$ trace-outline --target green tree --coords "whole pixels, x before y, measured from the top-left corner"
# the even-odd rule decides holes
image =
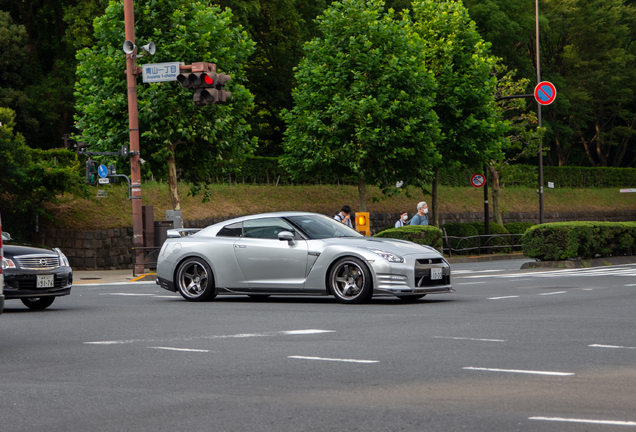
[[[489,45],[483,41],[468,13],[461,1],[416,0],[412,2],[414,29],[424,42],[427,68],[434,73],[438,85],[434,108],[438,116],[443,140],[437,147],[442,155],[441,163],[436,166],[432,200],[433,207],[432,223],[438,226],[438,191],[439,167],[444,166],[450,168],[462,164],[477,168],[484,168],[489,160],[498,158],[506,126],[497,114],[493,99],[497,81],[489,74],[497,60],[489,54]]]
[[[323,36],[305,44],[305,56],[296,70],[297,87],[293,93],[295,107],[285,115],[288,126],[286,133],[285,154],[281,162],[297,178],[327,172],[340,176],[353,176],[358,178],[359,210],[366,211],[366,185],[376,185],[385,193],[391,193],[397,181],[403,181],[405,186],[423,187],[430,176],[432,167],[440,161],[435,145],[439,138],[438,119],[432,107],[436,84],[424,64],[424,46],[420,38],[412,32],[409,19],[396,20],[392,11],[383,13],[383,1],[344,0],[332,4],[318,20],[318,27]]]
[[[180,199],[177,186],[177,167],[183,167],[182,179],[200,184],[211,181],[210,172],[223,168],[239,165],[245,156],[253,150],[256,141],[248,136],[250,128],[245,119],[253,105],[253,97],[245,87],[244,64],[254,49],[254,43],[239,26],[232,26],[232,12],[206,2],[183,2],[172,0],[146,0],[135,2],[137,46],[153,41],[157,46],[156,56],[143,58],[142,63],[155,63],[181,61],[187,64],[199,61],[216,63],[218,72],[230,74],[233,78],[227,86],[233,97],[224,105],[217,104],[198,107],[193,104],[191,89],[182,89],[177,82],[140,84],[138,88],[139,121],[141,133],[140,156],[147,161],[143,168],[146,175],[154,174],[165,175],[167,170],[173,209],[180,209]],[[120,47],[124,38],[123,4],[111,2],[104,16],[95,21],[95,47],[79,51],[76,89],[77,107],[76,126],[81,132],[81,140],[91,145],[93,149],[114,151],[127,142],[128,120],[127,89],[124,77],[125,57]]]
[[[511,170],[511,163],[523,158],[531,157],[536,159],[543,136],[546,128],[538,128],[536,113],[527,109],[528,100],[521,98],[514,99],[504,99],[497,102],[497,108],[500,118],[508,122],[509,129],[505,137],[506,142],[499,159],[493,159],[489,161],[488,167],[492,189],[492,202],[494,222],[503,226],[503,216],[500,191],[502,186],[500,179],[505,172]],[[524,78],[515,80],[516,71],[508,71],[506,66],[498,62],[493,71],[493,76],[499,77],[495,95],[496,99],[501,97],[526,94],[527,90],[530,85],[529,80]]]
[[[5,225],[21,237],[28,237],[30,221],[35,214],[53,218],[46,211],[44,204],[48,202],[55,202],[61,193],[80,190],[81,180],[78,174],[79,168],[76,155],[72,152],[65,150],[44,151],[30,148],[26,145],[24,137],[14,130],[16,123],[16,115],[14,111],[8,108],[0,107],[0,174],[0,205]]]

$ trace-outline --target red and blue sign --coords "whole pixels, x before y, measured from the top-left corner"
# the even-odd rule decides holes
[[[485,185],[485,177],[481,174],[475,174],[471,176],[470,182],[473,187],[479,188]]]
[[[551,104],[555,100],[557,93],[555,86],[551,83],[546,81],[541,82],[535,87],[534,94],[536,101],[541,105],[547,105]]]

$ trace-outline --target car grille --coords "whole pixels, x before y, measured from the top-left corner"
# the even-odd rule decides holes
[[[440,285],[446,285],[450,284],[450,276],[446,267],[443,268],[443,274],[441,279],[432,280],[430,277],[431,272],[430,267],[431,264],[442,264],[442,258],[434,258],[432,259],[420,259],[416,260],[415,269],[414,267],[415,285],[417,287],[426,287]],[[432,267],[440,267],[439,265],[435,265]]]
[[[23,269],[46,270],[51,270],[60,267],[60,261],[58,256],[46,255],[26,255],[22,256],[18,256],[14,257],[17,262],[18,266]]]

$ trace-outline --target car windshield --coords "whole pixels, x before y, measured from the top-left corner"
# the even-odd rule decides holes
[[[10,237],[8,233],[2,232],[2,240],[5,241],[9,241],[10,239]]]
[[[299,227],[299,228],[313,239],[321,239],[339,237],[361,237],[362,235],[344,224],[326,216],[320,215],[303,215],[301,216],[290,216],[286,218]]]

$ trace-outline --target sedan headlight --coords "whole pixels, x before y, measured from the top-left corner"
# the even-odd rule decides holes
[[[404,258],[396,254],[395,254],[377,249],[371,248],[366,248],[370,251],[378,255],[379,255],[385,259],[390,262],[398,263],[402,263],[404,262]]]
[[[54,251],[57,252],[60,258],[62,266],[65,266],[70,267],[70,264],[67,258],[59,248],[54,248]]]
[[[5,258],[2,258],[1,262],[1,266],[3,270],[6,269],[15,269],[16,267],[15,262],[14,264],[13,260]]]

